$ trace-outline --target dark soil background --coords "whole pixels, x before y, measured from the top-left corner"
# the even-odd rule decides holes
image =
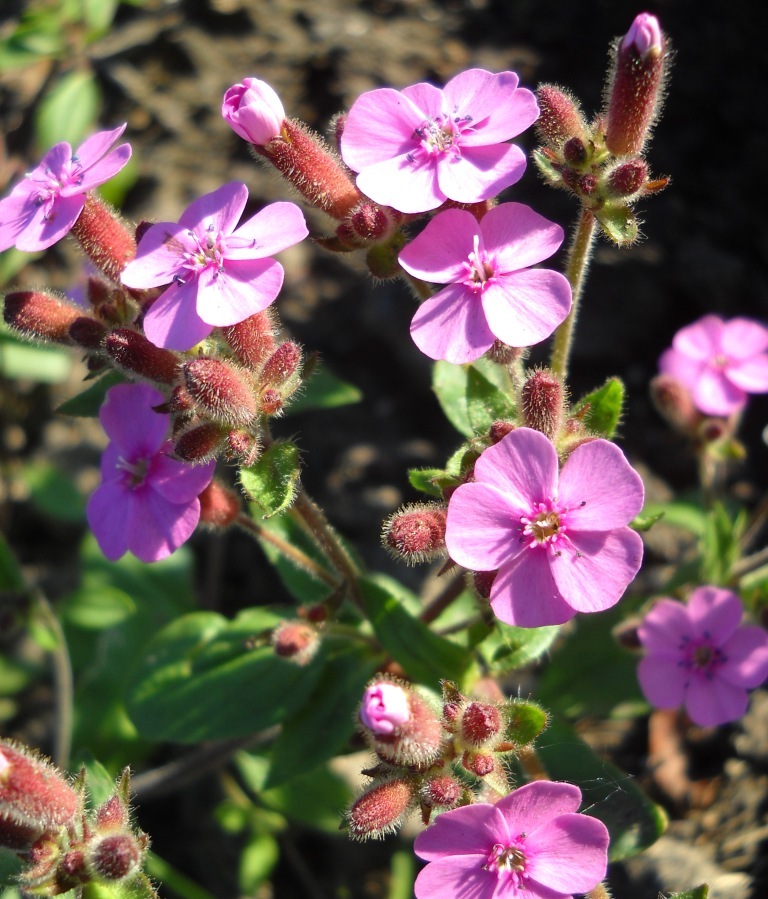
[[[104,126],[124,121],[142,173],[123,210],[130,219],[175,220],[190,200],[234,178],[248,183],[254,207],[286,196],[284,184],[251,160],[246,147],[224,124],[219,113],[223,90],[248,75],[261,77],[276,88],[288,112],[324,132],[329,119],[367,89],[427,80],[443,83],[463,68],[514,69],[526,87],[552,81],[572,89],[589,114],[599,109],[609,43],[644,9],[658,15],[676,50],[666,105],[649,156],[653,172],[673,178],[666,192],[642,204],[643,240],[629,251],[600,244],[589,279],[572,367],[574,397],[616,374],[627,383],[631,403],[620,435],[629,458],[658,480],[658,490],[695,488],[695,463],[683,441],[671,434],[649,404],[647,385],[676,329],[709,312],[765,318],[768,307],[768,225],[763,214],[768,137],[763,99],[768,87],[768,55],[748,0],[721,4],[676,0],[642,5],[604,0],[545,4],[531,0],[327,0],[187,0],[121,8],[113,32],[87,50],[105,94]],[[414,496],[407,484],[407,467],[440,465],[457,444],[457,436],[443,419],[429,385],[429,365],[407,336],[413,301],[399,283],[372,285],[358,259],[336,258],[307,244],[285,254],[286,285],[277,306],[289,330],[310,350],[318,350],[333,372],[362,388],[364,403],[326,413],[309,413],[285,419],[284,434],[297,434],[305,455],[304,484],[376,568],[390,566],[378,540],[381,519]],[[715,897],[762,899],[768,894],[768,865],[765,860],[768,754],[765,696],[758,695],[744,727],[686,748],[712,785],[707,808],[693,812],[672,803],[673,826],[650,862],[638,861],[614,873],[617,899],[634,899],[712,879]],[[391,846],[362,847],[297,831],[274,881],[274,896],[376,897],[385,895],[382,877]],[[224,899],[234,895],[234,850],[204,824],[181,836],[176,821],[199,821],[207,787],[198,792],[145,805],[141,824],[154,836],[157,850]],[[5,497],[1,523],[25,560],[49,580],[53,598],[63,591],[80,532],[51,526],[21,502]],[[281,589],[244,539],[232,534],[224,543],[197,542],[208,562],[206,584],[222,579],[218,594],[206,589],[206,603],[231,612],[254,593]],[[43,70],[0,81],[0,116],[10,160],[22,173],[36,156],[30,144],[32,110],[47,73]],[[768,450],[761,438],[768,400],[758,397],[749,407],[741,432],[750,456],[734,477],[740,497],[753,504],[766,489]],[[532,168],[509,195],[568,227],[577,212],[568,197],[543,187]],[[20,273],[20,283],[70,287],[80,263],[67,245]],[[4,459],[17,452],[64,451],[37,416],[5,410],[2,423],[24,431],[19,446],[4,445]],[[646,735],[642,728],[621,737],[626,766],[643,776]],[[67,433],[65,448],[93,461],[92,432]],[[3,0],[0,27],[13,20],[24,4]],[[27,410],[55,404],[44,389]],[[312,215],[313,234],[326,234],[330,223]]]

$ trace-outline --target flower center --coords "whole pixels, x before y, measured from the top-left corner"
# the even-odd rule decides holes
[[[466,131],[471,129],[472,118],[468,115],[461,116],[454,114],[441,113],[434,117],[427,118],[419,127],[415,129],[412,136],[417,145],[416,149],[407,155],[407,159],[411,162],[419,161],[425,157],[433,158],[450,154],[457,159],[461,158],[460,145],[461,135]]]
[[[720,648],[714,645],[710,634],[707,631],[701,639],[693,640],[688,637],[684,637],[681,642],[680,647],[682,654],[681,665],[691,671],[702,675],[708,679],[712,678],[720,667],[727,662],[727,657]]]
[[[716,354],[710,358],[710,365],[718,371],[724,371],[728,369],[730,365],[730,360],[725,354]]]
[[[520,845],[526,836],[522,833],[515,842],[518,845],[506,845],[499,843],[494,844],[483,867],[485,871],[496,874],[499,880],[503,881],[505,888],[511,886],[517,896],[516,888],[525,888],[527,860],[526,855]]]
[[[468,256],[466,272],[464,283],[478,294],[483,291],[495,274],[493,263],[484,250],[480,248],[480,235],[475,235],[473,241],[473,250]]]
[[[150,463],[150,459],[145,457],[134,462],[130,462],[121,456],[117,462],[116,467],[125,473],[124,483],[129,489],[134,490],[142,486],[147,478]]]
[[[38,185],[37,191],[32,197],[32,202],[37,206],[45,206],[43,217],[45,221],[52,221],[55,217],[55,203],[64,188],[70,186],[77,186],[83,182],[84,174],[78,155],[73,155],[68,162],[64,163],[58,173],[54,173],[50,167],[46,168],[43,178],[34,178],[30,172],[25,176]]]
[[[567,510],[560,507],[552,500],[536,504],[529,515],[520,517],[521,532],[520,536],[521,542],[527,542],[530,548],[541,546],[552,546],[565,537],[567,532],[566,522]]]

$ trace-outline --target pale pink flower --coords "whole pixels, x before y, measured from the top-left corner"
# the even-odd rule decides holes
[[[249,77],[229,88],[224,94],[222,106],[222,116],[234,131],[245,140],[257,146],[264,146],[280,134],[285,117],[285,112],[279,97],[270,85],[258,79]]]
[[[171,284],[153,303],[144,317],[144,333],[156,346],[181,351],[189,349],[210,334],[213,328],[234,325],[265,309],[276,299],[283,282],[283,268],[271,255],[301,241],[308,233],[303,214],[296,204],[288,202],[273,203],[238,227],[238,222],[248,199],[246,184],[231,182],[193,202],[181,216],[178,223],[165,222],[151,226],[140,240],[135,259],[127,265],[122,275],[123,283],[132,288],[142,289]]]
[[[518,788],[494,804],[473,804],[442,813],[435,822],[417,837],[414,846],[415,853],[430,863],[418,874],[415,886],[416,899],[571,899],[575,893],[582,894],[594,888],[606,875],[609,832],[600,820],[577,812],[581,802],[580,788],[567,783],[536,781]]]
[[[14,246],[21,251],[36,252],[48,248],[64,237],[71,229],[85,205],[86,193],[110,179],[126,165],[131,155],[130,145],[126,143],[111,149],[127,127],[123,124],[114,130],[98,132],[84,141],[73,154],[70,143],[61,142],[48,151],[37,166],[0,203],[0,252]]]
[[[341,150],[345,163],[358,174],[357,187],[372,200],[409,214],[438,208],[447,198],[465,204],[489,199],[520,179],[527,163],[521,149],[506,142],[533,124],[539,112],[533,92],[518,87],[518,76],[511,72],[493,73],[473,68],[452,78],[442,90],[428,83],[419,83],[401,91],[385,88],[363,93],[353,104],[346,119],[341,140]]]
[[[381,681],[368,687],[364,694],[359,714],[360,719],[364,726],[375,734],[384,735],[392,734],[396,729],[408,721],[411,714],[408,696],[405,690],[397,684],[387,681]]]
[[[671,708],[683,705],[692,721],[701,726],[714,726],[739,719],[747,710],[748,690],[760,686],[768,677],[768,635],[760,626],[742,627],[743,606],[738,596],[727,590],[705,585],[694,591],[686,604],[665,598],[655,604],[638,630],[639,639],[646,653],[638,668],[638,679],[647,701],[658,708]]]
[[[576,447],[559,472],[557,451],[541,432],[520,427],[483,452],[475,464],[474,481],[460,486],[450,498],[447,517],[446,545],[454,562],[473,571],[498,571],[491,586],[490,603],[497,618],[511,625],[533,627],[563,623],[579,612],[598,612],[615,605],[639,569],[644,551],[641,537],[626,525],[641,511],[644,495],[643,483],[616,445],[599,438]]]
[[[729,416],[745,407],[748,393],[768,393],[768,327],[759,322],[743,318],[736,318],[725,321],[716,315],[708,315],[680,330],[674,337],[672,347],[660,357],[659,366],[661,372],[673,377],[688,389],[697,408],[706,415]]]
[[[647,13],[641,13],[636,16],[621,43],[622,50],[634,46],[641,58],[646,58],[649,53],[661,54],[663,47],[663,37],[659,21],[654,15]]]
[[[170,457],[174,447],[170,438],[171,416],[154,412],[152,407],[165,402],[163,394],[146,384],[123,384],[111,388],[100,411],[100,421],[110,441],[102,457],[101,469],[102,483],[91,496],[87,506],[87,518],[102,551],[108,559],[114,561],[129,551],[143,562],[157,561],[170,555],[191,536],[200,518],[199,495],[211,481],[216,462],[193,466]]]
[[[567,279],[557,271],[529,268],[552,255],[562,243],[564,230],[523,204],[505,203],[490,210],[479,223],[469,211],[453,209],[440,212],[399,255],[400,264],[409,274],[426,281],[450,284],[419,306],[411,325],[411,334],[418,347],[432,359],[441,359],[457,364],[473,361],[490,349],[496,339],[515,347],[529,346],[546,339],[567,316],[571,307],[571,290]]]

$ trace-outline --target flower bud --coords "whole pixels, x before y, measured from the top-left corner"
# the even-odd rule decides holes
[[[279,97],[272,87],[265,82],[255,78],[248,77],[228,89],[224,94],[221,112],[224,119],[239,136],[250,143],[259,146],[264,146],[280,135],[285,116],[285,112]]]
[[[495,444],[501,441],[505,436],[516,428],[516,423],[508,421],[497,420],[490,427],[488,434],[491,443]]]
[[[253,465],[257,460],[261,451],[261,446],[259,441],[255,435],[248,431],[244,430],[232,430],[226,435],[227,451],[228,458],[238,459],[245,467]]]
[[[580,167],[586,163],[588,156],[587,146],[582,138],[578,137],[574,137],[567,140],[563,147],[563,157],[568,164],[573,166]]]
[[[502,729],[503,724],[502,717],[498,708],[491,704],[474,701],[468,704],[463,713],[461,720],[460,732],[462,740],[465,744],[475,747],[480,748],[494,742]]]
[[[498,571],[489,571],[487,572],[472,572],[472,579],[474,588],[480,597],[484,599],[489,599],[492,586]]]
[[[567,91],[554,85],[544,84],[539,87],[536,92],[540,113],[535,125],[540,141],[553,149],[558,149],[571,139],[579,140],[584,145],[588,138],[588,127],[578,101]]]
[[[159,384],[172,384],[179,376],[179,356],[169,350],[158,347],[149,341],[143,334],[128,328],[117,328],[107,335],[104,343],[107,354],[112,358],[118,368]]]
[[[539,369],[530,374],[522,387],[520,405],[522,424],[543,433],[548,439],[555,440],[559,434],[563,422],[564,404],[564,390],[560,380],[551,370]]]
[[[346,819],[350,836],[355,840],[379,839],[396,830],[400,825],[405,814],[413,807],[415,800],[415,786],[411,780],[404,778],[395,778],[371,786],[355,801],[347,813]]]
[[[467,751],[463,754],[461,763],[464,768],[469,772],[479,778],[485,777],[493,773],[496,769],[496,761],[493,754],[480,752]]]
[[[224,486],[216,480],[212,480],[199,496],[200,508],[200,523],[217,528],[226,528],[236,520],[240,512],[241,505],[239,499],[235,493]]]
[[[259,410],[264,414],[270,416],[278,415],[283,410],[283,398],[279,391],[273,388],[267,388],[259,394]]]
[[[69,337],[72,342],[86,349],[93,350],[98,350],[102,348],[104,338],[107,333],[107,329],[105,325],[95,319],[85,316],[81,316],[73,321],[69,329]]]
[[[389,207],[383,207],[370,201],[365,201],[351,215],[348,221],[352,234],[362,242],[376,241],[389,237],[394,231],[403,218],[401,213]]]
[[[359,713],[359,717],[364,726],[375,734],[392,734],[394,730],[407,722],[410,715],[410,707],[406,691],[396,683],[389,681],[380,681],[369,686],[365,691]]]
[[[262,388],[269,387],[281,387],[296,373],[301,361],[301,350],[297,343],[286,341],[279,346],[266,362],[259,377],[259,382]]]
[[[438,504],[419,504],[407,506],[390,516],[384,523],[382,538],[385,547],[391,551],[394,556],[412,564],[429,560],[442,553],[445,549],[446,509]]]
[[[458,805],[464,793],[465,789],[457,780],[448,775],[439,775],[424,781],[420,791],[420,798],[423,806],[428,809],[436,808],[443,809],[449,809]]]
[[[670,375],[660,374],[653,378],[650,383],[650,392],[653,403],[657,410],[672,427],[684,433],[692,433],[698,426],[702,419],[702,415],[694,404],[690,391],[679,381]]]
[[[386,727],[387,714],[382,714],[377,725],[378,730],[366,728],[365,734],[372,749],[383,761],[404,766],[422,768],[433,762],[439,755],[442,748],[443,733],[440,719],[422,696],[402,682],[380,678],[369,685],[368,689],[384,683],[399,687],[405,695],[408,707],[408,716],[400,724],[396,723],[398,717],[402,717],[404,713],[401,707],[399,714],[394,711],[388,722],[394,726],[391,732],[381,732],[380,727]]]
[[[197,423],[190,425],[175,438],[174,451],[178,458],[191,463],[201,463],[206,462],[215,457],[222,448],[227,435],[226,429],[220,425],[212,422]]]
[[[615,45],[614,56],[607,97],[605,146],[616,156],[634,155],[642,152],[651,130],[660,112],[669,53],[657,19],[649,14],[643,13],[636,17],[627,35]]]
[[[270,310],[265,310],[249,317],[237,324],[221,328],[222,334],[240,363],[249,368],[257,370],[274,351],[275,347],[274,334],[274,324]]]
[[[107,832],[115,830],[123,830],[128,824],[128,812],[125,805],[120,796],[116,793],[98,807],[96,812],[94,824],[98,832]]]
[[[41,837],[47,834],[55,835],[61,827],[74,828],[81,809],[81,802],[78,794],[51,764],[18,745],[2,740],[0,744],[0,846],[17,850],[27,849]]]
[[[225,361],[210,357],[199,357],[184,363],[183,370],[187,388],[199,411],[207,417],[235,426],[247,425],[257,415],[257,406],[252,383],[246,375]]]
[[[300,666],[307,665],[315,655],[320,645],[319,635],[316,629],[309,623],[297,620],[287,620],[279,624],[272,633],[271,642],[276,655],[289,660]]]
[[[143,853],[138,841],[131,833],[124,831],[101,836],[97,836],[88,843],[85,855],[85,863],[89,871],[96,880],[115,881],[124,880],[137,873],[141,866]]]
[[[86,194],[85,206],[71,229],[71,234],[78,240],[86,254],[98,269],[114,282],[119,283],[121,274],[127,263],[134,258],[136,251],[136,240],[116,212],[97,195],[90,192]]]
[[[637,194],[646,183],[648,175],[648,167],[645,161],[641,159],[634,159],[619,165],[610,172],[607,181],[609,195],[621,198],[630,198]]]
[[[4,320],[8,326],[27,337],[69,345],[73,343],[69,330],[73,323],[84,314],[82,309],[49,293],[41,291],[17,291],[5,294],[3,313]]]

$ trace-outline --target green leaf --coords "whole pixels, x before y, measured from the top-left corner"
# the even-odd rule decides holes
[[[239,885],[242,896],[256,896],[260,886],[270,875],[280,858],[280,847],[278,841],[273,835],[266,833],[257,833],[252,836],[242,850],[239,863]]]
[[[56,520],[75,523],[79,523],[85,521],[85,500],[69,476],[59,471],[47,462],[40,461],[22,466],[19,476],[29,489],[31,501],[38,510]]]
[[[475,433],[486,434],[494,422],[498,420],[511,420],[515,414],[515,408],[507,394],[473,366],[469,366],[467,372],[467,386],[466,390],[467,412],[470,423]]]
[[[361,699],[365,685],[383,659],[373,658],[368,650],[353,646],[346,648],[328,661],[314,689],[305,702],[284,725],[281,733],[273,745],[271,756],[272,762],[265,788],[274,787],[339,754],[347,744],[355,729],[354,712]],[[311,758],[307,757],[307,746],[312,746]]]
[[[39,106],[36,117],[36,135],[39,145],[46,149],[62,141],[67,141],[75,149],[94,128],[101,104],[101,93],[94,76],[90,70],[77,70],[64,75],[44,97]]]
[[[309,410],[333,408],[360,402],[363,397],[362,391],[358,388],[341,380],[333,374],[324,366],[319,366],[308,381],[304,390],[291,400],[290,404],[286,410],[286,414],[305,412]]]
[[[373,576],[360,580],[361,593],[366,615],[383,647],[405,670],[413,679],[433,688],[444,678],[461,684],[471,662],[471,655],[458,645],[438,636],[426,625],[407,611],[404,601],[405,588],[399,590],[388,581]]]
[[[112,22],[120,0],[82,0],[82,12],[84,20],[89,29],[97,33],[90,36],[93,38],[98,36],[102,33],[107,31]]]
[[[720,503],[715,503],[707,513],[702,542],[702,557],[701,583],[724,585],[728,582],[732,566],[739,558],[739,542],[746,524],[746,511],[741,510],[733,515]]]
[[[239,469],[240,482],[250,499],[259,506],[264,518],[269,518],[289,508],[294,500],[300,476],[299,451],[295,444],[288,442],[276,442],[265,451],[253,466]]]
[[[119,625],[136,613],[137,605],[131,596],[116,587],[106,585],[96,590],[83,587],[68,596],[59,605],[62,613],[69,622],[81,628],[92,630],[101,630]]]
[[[703,536],[706,529],[707,513],[698,505],[692,502],[676,501],[665,503],[649,503],[645,505],[642,511],[643,518],[663,519],[664,523],[687,531],[699,537]]]
[[[626,247],[636,242],[639,234],[638,220],[629,206],[605,206],[602,208],[594,211],[595,217],[599,223],[603,232],[608,239],[620,247]]]
[[[667,899],[708,899],[709,893],[709,887],[706,883],[693,889],[675,893],[670,895]]]
[[[184,875],[164,859],[150,850],[145,857],[145,871],[152,877],[159,881],[181,899],[214,899],[212,894]]]
[[[303,668],[276,656],[270,645],[258,645],[258,638],[281,620],[280,616],[266,609],[249,609],[230,622],[215,613],[197,612],[181,617],[161,631],[149,644],[143,660],[134,673],[128,699],[128,710],[140,734],[151,739],[192,743],[210,739],[226,739],[248,735],[286,720],[303,702],[314,686],[322,667],[322,655]]]
[[[56,411],[61,414],[79,417],[97,417],[101,407],[110,388],[122,383],[126,383],[126,379],[120,372],[110,371],[81,393],[63,402]]]
[[[42,253],[35,253],[33,254],[17,250],[13,247],[5,251],[0,253],[0,288],[14,280],[19,272],[28,264],[41,257]]]
[[[442,498],[443,494],[437,483],[446,478],[446,472],[441,469],[425,469],[410,469],[408,472],[409,483],[416,489],[431,496]]]
[[[538,737],[546,728],[548,724],[548,715],[537,703],[517,698],[509,701],[504,707],[505,719],[505,738],[518,745],[525,745],[530,743]]]
[[[405,850],[400,850],[393,853],[390,869],[390,883],[387,899],[411,899],[413,892],[413,886],[416,873],[414,856],[412,852]]]
[[[0,532],[0,591],[19,592],[24,589],[24,579],[19,565],[15,557],[2,532]]]
[[[0,331],[0,374],[9,379],[28,379],[45,383],[60,383],[68,379],[72,366],[72,357],[69,352],[59,347],[29,344],[22,341],[3,327]]]
[[[625,395],[625,389],[622,381],[617,378],[609,378],[603,386],[582,397],[572,409],[572,414],[576,415],[582,410],[587,410],[583,417],[584,424],[590,432],[610,440],[614,437],[621,418]]]
[[[474,437],[477,430],[485,431],[496,418],[508,418],[514,414],[514,408],[507,396],[504,369],[482,359],[470,365],[461,366],[441,361],[436,363],[433,370],[433,389],[447,418],[460,433],[467,437]],[[486,401],[491,411],[484,411],[483,406]]]
[[[516,627],[497,622],[493,632],[480,644],[479,649],[491,672],[495,674],[504,674],[523,667],[537,660],[549,650],[560,632],[560,627],[554,626],[531,628]]]
[[[662,835],[667,825],[667,819],[663,810],[648,799],[632,778],[609,762],[601,758],[566,725],[555,720],[537,741],[537,755],[552,780],[569,782],[578,785],[582,792],[584,812],[603,821],[611,836],[609,859],[615,861],[632,856],[649,847]]]

